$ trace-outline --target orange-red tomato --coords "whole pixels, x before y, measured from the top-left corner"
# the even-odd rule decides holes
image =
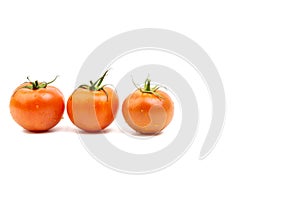
[[[56,126],[61,119],[63,115],[64,109],[65,107],[63,94],[55,87],[51,86],[47,86],[54,81],[48,83],[35,81],[36,82],[28,82],[20,85],[15,91],[11,97],[10,104],[10,112],[14,120],[21,126],[25,129],[32,132],[43,132],[48,130]]]
[[[127,97],[124,101],[122,106],[122,110],[123,116],[128,125],[133,129],[138,132],[142,134],[155,134],[159,133],[171,122],[174,112],[174,104],[169,95],[165,92],[161,91],[158,87],[150,88],[150,81],[148,78],[145,83],[144,88],[139,88]]]
[[[73,124],[79,128],[85,131],[90,132],[95,132],[100,131],[104,129],[112,123],[116,115],[118,108],[119,104],[119,100],[117,95],[115,91],[111,88],[106,86],[100,86],[103,80],[107,73],[107,70],[103,76],[94,83],[89,86],[87,85],[83,85],[76,89],[69,98],[67,104],[67,109],[68,115]]]

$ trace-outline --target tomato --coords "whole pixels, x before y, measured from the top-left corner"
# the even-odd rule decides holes
[[[10,100],[10,112],[14,120],[21,126],[25,129],[32,132],[43,132],[48,130],[56,126],[61,119],[63,115],[64,109],[65,107],[63,94],[57,88],[53,86],[49,86],[49,84],[55,81],[57,77],[52,81],[47,83],[45,82],[37,82],[39,81],[32,82],[27,78],[30,81],[20,85],[14,92]]]
[[[116,115],[119,105],[119,100],[117,94],[114,89],[105,85],[101,85],[108,71],[106,71],[102,77],[100,77],[94,84],[91,80],[91,85],[82,85],[77,88],[72,94],[69,98],[67,104],[67,109],[68,115],[73,124],[79,128],[85,131],[90,132],[95,132],[100,131],[104,129],[112,123]]]
[[[152,88],[150,86],[150,81],[147,77],[143,88],[139,88],[127,97],[124,101],[122,107],[122,113],[125,120],[130,127],[136,131],[142,134],[157,134],[161,132],[171,121],[174,113],[174,104],[170,97],[165,91],[159,90],[159,85]]]

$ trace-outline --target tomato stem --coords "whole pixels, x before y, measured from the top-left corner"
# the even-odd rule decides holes
[[[48,85],[54,82],[55,82],[58,77],[57,75],[53,80],[45,84],[47,84]]]
[[[42,81],[44,82],[39,82],[38,80],[34,81],[34,82],[30,80],[29,76],[28,75],[27,79],[31,85],[24,86],[24,88],[30,89],[32,90],[36,90],[41,88],[45,88],[50,84],[54,82],[58,77],[57,75],[52,81],[48,82]]]
[[[145,82],[144,87],[145,91],[151,91],[151,81],[148,77]]]
[[[82,85],[79,86],[79,88],[87,89],[91,91],[100,91],[102,90],[105,94],[107,98],[107,102],[108,100],[108,94],[104,89],[104,87],[107,85],[101,85],[105,77],[107,76],[109,70],[110,69],[106,70],[102,76],[95,82],[94,83],[91,79],[90,84],[90,86],[86,84]]]
[[[138,87],[138,86],[134,81],[132,77],[132,81],[135,86],[140,92],[145,93],[152,94],[161,99],[164,98],[156,91],[162,86],[158,85],[155,85],[155,86],[151,88],[151,80],[149,78],[149,74],[148,76],[144,83],[144,87],[142,88],[143,87]]]

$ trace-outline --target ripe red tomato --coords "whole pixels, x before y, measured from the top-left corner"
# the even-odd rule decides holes
[[[43,132],[48,130],[54,127],[61,120],[65,107],[63,94],[55,87],[48,85],[56,80],[56,78],[52,81],[47,83],[45,82],[37,82],[39,81],[32,82],[27,78],[30,81],[20,85],[15,91],[11,97],[10,104],[10,112],[14,120],[21,126],[25,129],[32,132]]]
[[[85,131],[90,132],[95,132],[100,131],[104,129],[112,123],[116,115],[118,108],[119,104],[119,100],[116,92],[111,88],[105,85],[101,85],[108,71],[106,71],[103,76],[98,79],[95,83],[91,82],[91,85],[82,85],[77,88],[72,94],[69,98],[67,104],[67,109],[68,115],[73,124],[79,128]]]
[[[165,92],[159,90],[159,85],[152,88],[150,86],[150,80],[147,78],[144,85],[144,88],[139,88],[127,97],[123,103],[122,108],[123,117],[129,126],[136,131],[142,134],[156,134],[161,132],[171,121],[173,116],[174,110],[174,104],[169,95]]]

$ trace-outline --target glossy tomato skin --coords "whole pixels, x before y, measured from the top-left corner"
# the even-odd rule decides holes
[[[137,89],[136,91],[129,95],[124,101],[122,106],[122,110],[123,116],[128,125],[133,129],[138,132],[142,134],[156,134],[161,132],[171,121],[173,117],[174,111],[174,104],[169,95],[164,92],[159,90],[156,92],[159,96],[152,94],[148,93],[144,93]]]
[[[103,90],[97,91],[93,91],[88,89],[80,88],[76,89],[73,93],[69,98],[67,104],[67,109],[68,115],[70,119],[74,125],[83,130],[89,132],[97,132],[103,130],[112,123],[117,113],[119,105],[119,100],[116,92],[112,88],[108,87],[104,87],[104,89],[107,93],[108,97]]]
[[[32,132],[44,132],[52,128],[57,125],[62,118],[65,106],[63,94],[55,87],[51,86],[47,86],[46,88],[41,88],[34,90],[23,87],[30,84],[26,83],[18,87],[15,91],[11,97],[10,104],[10,112],[14,120],[21,126],[25,129]]]

